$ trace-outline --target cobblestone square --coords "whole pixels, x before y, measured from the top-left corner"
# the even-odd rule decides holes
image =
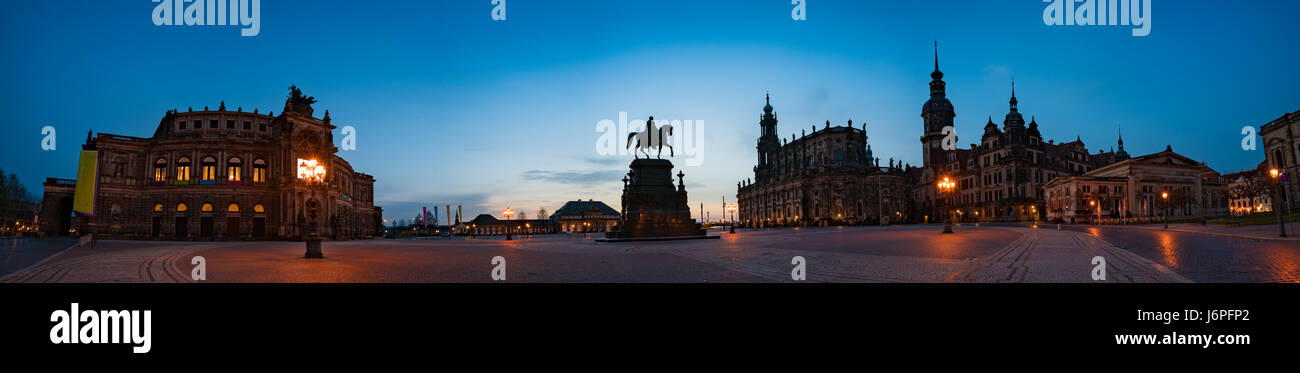
[[[325,259],[304,259],[302,242],[215,242],[101,241],[92,247],[76,247],[49,258],[42,264],[5,274],[2,282],[192,282],[192,257],[205,258],[206,282],[492,282],[493,257],[505,258],[505,282],[792,282],[793,257],[805,258],[806,282],[1091,282],[1094,256],[1105,257],[1108,282],[1295,282],[1300,256],[1300,246],[1290,241],[1249,240],[1143,227],[1068,226],[1059,231],[1053,226],[958,225],[954,234],[939,234],[937,225],[780,229],[721,234],[718,240],[597,244],[592,237],[554,235],[515,239],[446,239],[333,241],[324,243]]]

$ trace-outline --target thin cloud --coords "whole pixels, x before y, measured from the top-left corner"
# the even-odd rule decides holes
[[[585,172],[583,171],[561,171],[532,170],[522,173],[525,179],[559,184],[572,185],[589,186],[604,183],[610,183],[620,181],[624,173],[620,170],[605,170]]]

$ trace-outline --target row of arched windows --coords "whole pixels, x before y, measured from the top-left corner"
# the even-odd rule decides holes
[[[175,206],[174,211],[180,213],[187,212],[189,209],[188,205],[184,203],[179,203]],[[232,203],[226,207],[226,212],[231,213],[236,213],[240,212],[240,205]],[[214,206],[210,203],[204,203],[201,207],[200,212],[213,212]],[[265,213],[265,207],[261,204],[255,204],[253,208],[253,213]],[[165,208],[163,204],[157,203],[153,208],[154,212],[159,213],[164,212]]]
[[[199,165],[200,181],[217,181],[217,161],[212,155],[203,158]],[[243,163],[239,157],[231,157],[226,164],[226,176],[228,182],[243,182]],[[192,165],[190,157],[182,156],[176,162],[174,181],[189,182],[192,176]],[[252,183],[263,183],[267,181],[267,164],[265,160],[259,158],[253,162]],[[153,181],[158,182],[168,182],[168,159],[160,157],[155,162],[154,166]]]

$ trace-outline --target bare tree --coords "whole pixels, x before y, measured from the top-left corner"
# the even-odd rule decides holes
[[[1262,173],[1257,173],[1248,178],[1241,183],[1230,188],[1228,192],[1229,197],[1234,200],[1241,199],[1247,199],[1253,208],[1256,198],[1270,195],[1273,191],[1273,183]],[[1254,212],[1252,207],[1251,213]]]
[[[549,217],[548,211],[543,207],[539,207],[537,214],[537,219],[542,220],[548,219]]]

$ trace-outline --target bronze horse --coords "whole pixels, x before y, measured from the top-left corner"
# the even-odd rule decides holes
[[[656,126],[654,120],[652,115],[647,122],[645,130],[640,132],[633,132],[629,133],[627,147],[632,147],[634,138],[636,146],[633,156],[637,158],[637,151],[644,152],[649,159],[648,150],[653,147],[658,151],[657,158],[661,155],[663,147],[668,147],[670,151],[670,157],[675,155],[673,148],[667,139],[673,134],[672,125]]]

